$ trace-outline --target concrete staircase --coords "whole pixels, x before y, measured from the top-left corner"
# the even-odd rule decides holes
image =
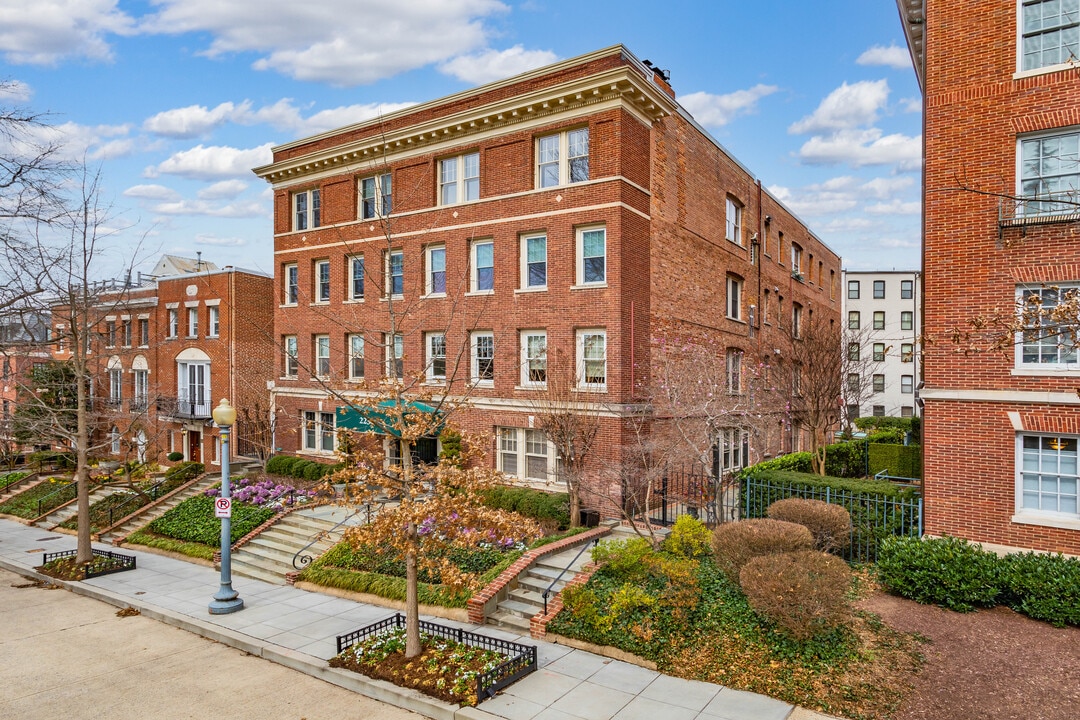
[[[289,514],[232,553],[232,570],[234,574],[252,578],[275,584],[285,585],[285,573],[294,571],[293,560],[297,553],[323,533],[328,533],[305,550],[303,554],[316,558],[340,541],[344,530],[349,526],[363,524],[368,520],[365,512],[354,515],[352,509],[330,505],[297,510]],[[334,527],[344,520],[343,526]]]
[[[78,501],[72,501],[57,508],[42,518],[37,519],[34,524],[45,528],[54,529],[59,525],[76,515],[78,511]],[[89,500],[90,506],[117,491],[114,487],[100,486],[89,493]]]
[[[548,597],[549,604],[556,593],[562,590],[591,560],[591,553],[587,549],[575,560],[582,545],[576,545],[557,554],[544,557],[518,577],[516,586],[509,590],[507,599],[500,601],[497,606],[497,610],[487,618],[487,624],[503,627],[528,634],[530,630],[530,619],[538,613],[542,612],[544,603],[542,594],[558,577]]]
[[[8,486],[2,491],[0,491],[0,505],[16,495],[21,493],[47,480],[49,476],[46,473],[29,479],[24,478]]]
[[[185,500],[198,494],[220,482],[220,476],[211,472],[184,490],[158,503],[144,506],[140,513],[122,525],[101,534],[100,541],[114,544],[131,533],[145,526],[155,519],[161,516]]]

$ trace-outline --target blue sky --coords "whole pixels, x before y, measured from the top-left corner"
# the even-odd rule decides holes
[[[560,0],[322,0],[316,4],[285,0],[0,0],[0,79],[10,88],[0,106],[18,104],[49,113],[72,158],[85,158],[103,172],[105,200],[113,205],[114,244],[123,249],[138,245],[147,261],[165,251],[272,272],[271,195],[250,168],[270,161],[272,146],[619,43],[668,71],[681,104],[843,258],[846,269],[914,269],[919,267],[921,102],[893,0],[758,0],[752,3],[728,0],[600,3]]]

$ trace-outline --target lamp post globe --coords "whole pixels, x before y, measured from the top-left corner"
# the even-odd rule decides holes
[[[221,518],[221,543],[220,586],[208,608],[210,614],[228,614],[242,609],[244,605],[243,599],[238,597],[238,592],[232,588],[231,575],[231,506],[230,515]],[[221,487],[220,498],[231,501],[230,484],[230,469],[229,434],[236,420],[236,410],[224,397],[212,413],[213,419],[220,429],[221,447]]]

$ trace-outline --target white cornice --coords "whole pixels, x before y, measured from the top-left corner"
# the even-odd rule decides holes
[[[1080,396],[1075,392],[1033,391],[1006,390],[964,389],[924,388],[920,392],[920,397],[925,400],[1034,404],[1071,405],[1080,405]]]

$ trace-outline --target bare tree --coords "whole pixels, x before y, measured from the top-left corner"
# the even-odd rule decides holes
[[[842,342],[843,336],[835,322],[822,322],[811,315],[792,339],[790,360],[787,367],[792,418],[803,425],[810,433],[813,471],[821,476],[825,474],[826,455],[831,433],[840,420],[843,400],[843,384],[846,380],[841,372],[845,362],[846,352]]]

